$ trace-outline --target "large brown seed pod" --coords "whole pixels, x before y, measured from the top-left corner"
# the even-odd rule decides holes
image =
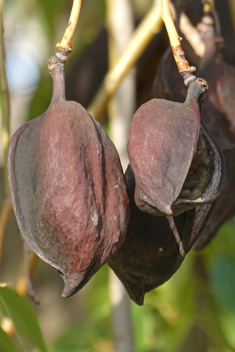
[[[128,143],[128,152],[130,160],[130,165],[134,173],[136,182],[135,193],[135,202],[140,209],[153,215],[177,215],[204,203],[212,202],[219,194],[214,192],[220,182],[221,172],[221,155],[211,139],[201,126],[200,121],[199,101],[205,90],[200,84],[195,78],[189,85],[186,101],[183,104],[160,99],[154,99],[141,106],[137,111],[131,124]]]
[[[110,259],[108,263],[123,284],[132,300],[139,305],[143,305],[145,294],[150,291],[166,282],[179,268],[188,252],[195,241],[200,231],[201,222],[195,220],[195,215],[196,209],[189,210],[175,217],[171,217],[171,222],[177,229],[173,231],[168,218],[164,216],[154,216],[140,210],[136,205],[134,200],[135,184],[135,180],[133,172],[129,165],[125,174],[131,208],[130,220],[125,240],[121,247]],[[174,231],[178,233],[179,238],[176,242]]]
[[[140,210],[136,205],[134,197],[136,185],[134,173],[129,165],[126,171],[125,176],[130,203],[131,212],[125,240],[119,250],[112,255],[108,263],[111,268],[123,284],[132,300],[139,305],[143,305],[144,301],[144,297],[146,293],[161,285],[171,278],[174,273],[178,270],[186,255],[197,240],[209,215],[211,208],[211,203],[205,203],[194,208],[186,211],[176,216],[155,216]],[[213,190],[214,194],[217,194],[221,188],[223,180],[223,173],[219,172],[220,176]],[[218,162],[217,166],[220,166],[220,156],[215,154],[214,157]]]
[[[61,272],[65,284],[63,296],[68,296],[76,292],[84,286],[92,276],[109,258],[120,246],[124,239],[129,216],[128,212],[129,202],[124,181],[124,176],[116,148],[98,122],[78,103],[65,100],[64,85],[64,65],[58,64],[51,72],[53,79],[53,95],[51,103],[48,109],[44,114],[21,127],[13,136],[10,144],[8,165],[10,190],[15,214],[21,231],[27,243],[38,256]]]

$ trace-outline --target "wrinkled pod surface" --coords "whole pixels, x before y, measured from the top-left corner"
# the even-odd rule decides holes
[[[146,293],[161,285],[171,278],[174,273],[178,270],[188,252],[196,240],[204,223],[202,220],[202,214],[199,209],[195,208],[184,212],[177,216],[170,217],[171,221],[165,216],[155,216],[142,211],[136,206],[134,198],[135,188],[135,182],[134,173],[129,165],[125,174],[131,209],[130,219],[125,240],[121,247],[110,259],[108,263],[111,268],[123,284],[131,299],[139,305],[144,305],[144,297]]]
[[[132,300],[138,304],[143,305],[145,293],[163,284],[178,270],[186,255],[200,234],[210,211],[211,203],[220,193],[224,176],[224,164],[223,155],[218,147],[206,130],[200,125],[200,114],[198,101],[202,90],[195,79],[192,83],[196,82],[196,95],[194,86],[189,87],[189,92],[185,103],[181,104],[155,99],[141,106],[135,115],[131,126],[128,144],[128,150],[130,158],[130,164],[125,174],[131,208],[130,219],[125,240],[121,248],[109,259],[109,265],[122,282]]]
[[[217,48],[214,28],[213,28],[202,33],[202,37],[205,42],[205,53],[199,65],[199,74],[207,79],[209,85],[209,89],[203,102],[201,109],[201,113],[202,123],[206,126],[208,130],[215,138],[223,152],[225,157],[226,171],[226,175],[221,193],[218,198],[213,203],[210,215],[206,224],[194,248],[199,250],[205,247],[214,237],[222,225],[234,216],[235,212],[235,189],[234,185],[235,159],[235,143],[234,124],[235,118],[233,106],[235,101],[234,68],[224,62],[221,51]],[[158,98],[174,100],[182,102],[185,98],[186,94],[186,90],[176,66],[170,48],[166,52],[158,69],[154,86],[155,90],[155,94]]]
[[[204,94],[205,89],[193,75],[194,79],[189,84],[186,100],[182,103],[173,102],[161,99],[154,99],[141,106],[137,111],[131,124],[128,145],[128,152],[130,160],[130,165],[134,173],[136,185],[134,198],[139,209],[154,215],[178,215],[184,211],[189,210],[205,203],[210,203],[218,196],[221,187],[222,171],[222,156],[218,147],[201,125],[199,104]]]
[[[83,287],[93,275],[121,245],[124,239],[129,216],[129,202],[124,182],[124,177],[118,154],[115,147],[97,121],[78,103],[65,100],[64,71],[64,65],[58,64],[51,72],[53,79],[53,95],[51,103],[47,111],[42,115],[20,127],[13,136],[10,144],[8,164],[10,189],[15,215],[21,231],[27,243],[40,258],[60,271],[65,284],[63,296],[69,296]]]

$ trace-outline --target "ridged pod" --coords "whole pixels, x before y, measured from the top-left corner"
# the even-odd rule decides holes
[[[134,173],[136,185],[135,190],[135,201],[140,210],[147,212],[153,215],[177,215],[204,203],[211,203],[220,193],[214,193],[213,189],[221,190],[217,186],[220,179],[221,169],[220,152],[200,123],[200,113],[199,104],[205,89],[195,78],[189,84],[187,98],[183,104],[162,99],[154,99],[141,106],[136,113],[131,124],[128,143],[128,152],[130,160],[130,165]]]
[[[135,177],[129,165],[125,175],[131,209],[130,219],[125,240],[121,247],[110,259],[108,263],[111,268],[122,282],[132,300],[139,305],[143,305],[144,301],[144,297],[146,293],[161,285],[171,278],[174,273],[178,270],[188,252],[197,239],[203,225],[201,219],[202,214],[200,211],[204,206],[190,210],[173,217],[169,221],[169,217],[161,216],[155,216],[142,211],[136,206],[134,198],[135,188]],[[175,234],[179,237],[176,242]]]
[[[215,38],[215,32],[212,27],[212,30],[206,30],[202,35],[205,45],[205,53],[200,63],[198,75],[205,77],[208,83],[209,88],[201,108],[201,115],[202,123],[213,136],[219,145],[225,157],[226,175],[220,196],[213,202],[210,211],[210,216],[205,216],[205,226],[194,248],[199,250],[205,247],[214,237],[222,225],[234,216],[235,212],[235,190],[233,177],[235,169],[234,167],[235,153],[235,135],[234,131],[235,121],[234,109],[235,97],[235,68],[225,63],[222,56],[221,50],[218,50],[218,38]],[[181,102],[184,101],[187,92],[174,62],[173,56],[169,48],[166,52],[158,69],[154,85],[156,98],[168,99]]]
[[[124,181],[124,177],[118,154],[114,145],[98,122],[78,103],[65,100],[64,73],[64,64],[58,64],[51,72],[53,79],[53,95],[51,103],[48,109],[44,114],[22,126],[13,136],[10,144],[8,164],[10,188],[14,210],[20,229],[27,243],[40,258],[59,270],[65,283],[63,296],[69,296],[83,287],[93,275],[109,258],[120,246],[124,240],[129,216],[129,202]]]

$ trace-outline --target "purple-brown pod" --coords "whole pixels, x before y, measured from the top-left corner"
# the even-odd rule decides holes
[[[155,216],[142,211],[136,206],[134,196],[136,187],[134,174],[129,164],[125,176],[130,203],[130,219],[127,230],[125,240],[120,249],[113,254],[108,262],[109,265],[123,284],[131,299],[139,305],[143,305],[145,294],[168,281],[179,268],[187,254],[198,238],[209,215],[211,207],[211,203],[205,203],[193,209],[184,212],[176,216]],[[218,193],[221,186],[223,178],[221,174],[220,182],[216,185],[218,190],[214,189],[214,193]]]
[[[59,270],[65,283],[63,296],[67,297],[81,289],[97,271],[121,245],[125,237],[126,229],[129,217],[129,202],[124,181],[124,177],[118,154],[114,145],[100,125],[79,103],[65,100],[64,73],[64,64],[56,63],[54,68],[51,72],[53,79],[53,95],[51,103],[48,109],[44,114],[22,126],[13,136],[10,144],[8,166],[10,188],[15,215],[22,233],[27,243],[40,258]],[[53,64],[54,57],[48,62]]]
[[[129,165],[125,174],[131,209],[130,215],[130,219],[125,240],[120,249],[112,256],[108,262],[109,265],[123,284],[132,300],[139,305],[143,305],[145,293],[150,291],[166,282],[179,268],[184,259],[185,255],[189,250],[193,243],[192,232],[195,216],[195,209],[185,212],[175,217],[170,217],[176,227],[179,238],[177,242],[167,217],[154,216],[140,210],[136,205],[134,199],[135,180],[134,175]]]
[[[130,165],[134,173],[136,185],[135,190],[135,201],[140,210],[147,212],[153,215],[177,215],[204,203],[212,202],[218,196],[220,189],[217,187],[221,178],[221,156],[213,142],[201,126],[200,121],[199,101],[205,90],[195,78],[189,85],[187,97],[184,103],[178,103],[160,99],[154,99],[141,106],[136,113],[131,124],[128,143],[128,152],[130,160]],[[218,192],[214,192],[215,188]]]
[[[213,209],[210,209],[210,215],[202,216],[202,206],[200,212],[204,223],[207,217],[207,222],[194,248],[198,250],[206,246],[213,238],[223,224],[234,216],[235,212],[235,205],[234,198],[235,190],[233,178],[234,173],[235,143],[235,135],[233,131],[233,127],[235,119],[235,115],[230,113],[235,100],[234,87],[234,68],[225,64],[222,58],[221,52],[216,50],[215,34],[213,28],[208,29],[204,26],[205,31],[202,35],[205,42],[205,54],[201,61],[199,68],[199,74],[207,79],[209,86],[208,91],[201,107],[201,113],[202,123],[206,126],[208,130],[215,138],[223,152],[225,157],[226,171],[226,175],[221,193],[212,205]],[[155,95],[159,98],[172,99],[170,100],[182,101],[186,95],[186,90],[183,86],[182,80],[175,65],[172,53],[168,50],[165,54],[159,67],[155,81]],[[221,92],[222,84],[226,84]]]

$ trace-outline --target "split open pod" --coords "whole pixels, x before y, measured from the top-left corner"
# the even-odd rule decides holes
[[[205,26],[208,16],[202,20],[204,32],[201,33],[202,37],[205,42],[205,53],[199,65],[198,75],[203,76],[207,80],[209,87],[208,91],[201,107],[201,117],[202,123],[216,140],[224,154],[226,167],[226,175],[221,193],[212,205],[209,218],[205,217],[207,221],[205,226],[194,248],[199,250],[205,247],[214,237],[222,225],[233,217],[235,213],[235,188],[234,184],[235,160],[235,135],[234,131],[235,121],[234,109],[235,95],[235,68],[224,62],[221,47],[217,44],[222,42],[221,38],[217,38],[215,31],[211,25],[209,29]],[[156,97],[163,99],[167,99],[181,102],[185,99],[187,92],[176,66],[174,60],[170,47],[164,55],[157,72],[154,88]]]
[[[200,124],[200,101],[204,94],[205,86],[193,78],[189,86],[188,93],[185,103],[176,103],[165,100],[157,99],[152,100],[141,106],[136,113],[131,124],[128,148],[130,163],[125,175],[131,207],[130,221],[128,227],[125,241],[121,247],[110,259],[108,263],[124,285],[131,298],[139,305],[143,304],[145,293],[163,284],[177,271],[190,249],[197,239],[204,225],[210,210],[210,205],[220,193],[224,176],[224,164],[223,155],[208,133]]]
[[[142,105],[135,114],[131,124],[128,143],[128,151],[130,162],[135,178],[135,201],[140,210],[155,215],[177,215],[204,203],[212,202],[218,195],[220,180],[221,170],[220,151],[200,123],[200,104],[205,92],[204,82],[191,75],[188,87],[187,96],[184,103],[174,102],[162,99],[154,99]]]
[[[84,286],[92,276],[109,258],[120,246],[124,240],[129,216],[129,202],[124,181],[124,177],[118,154],[114,145],[98,122],[79,104],[65,99],[64,72],[64,65],[58,62],[53,56],[49,61],[48,65],[53,68],[51,72],[53,79],[53,95],[51,103],[47,111],[42,115],[22,126],[13,136],[10,144],[8,166],[10,188],[15,215],[21,231],[27,243],[40,258],[60,271],[65,283],[63,296],[68,296],[76,292]]]

